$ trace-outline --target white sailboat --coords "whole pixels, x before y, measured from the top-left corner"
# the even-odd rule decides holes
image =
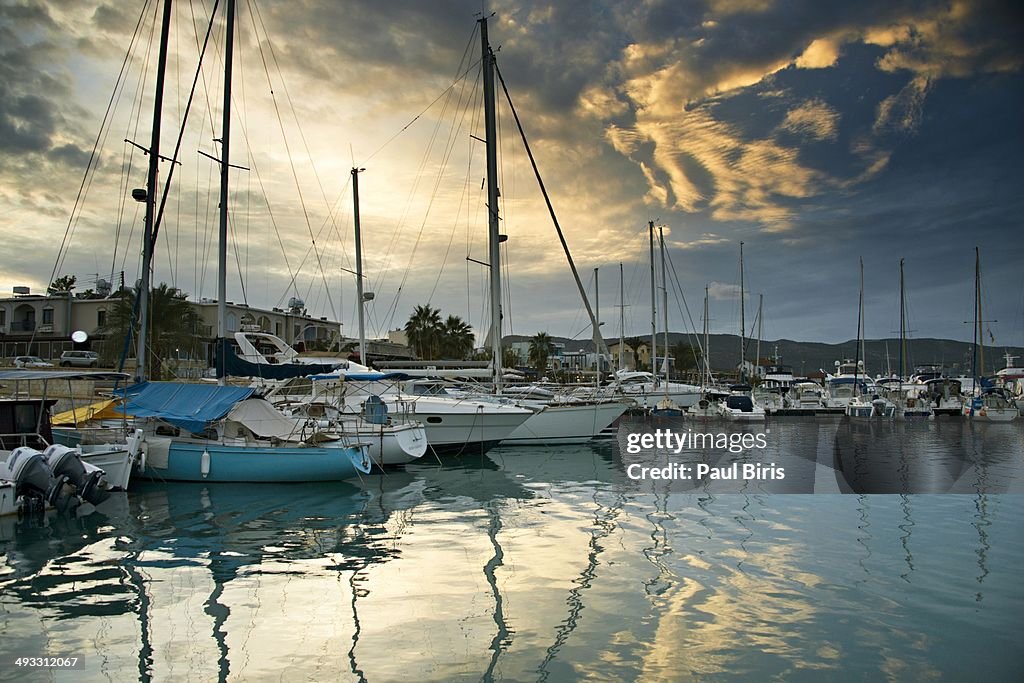
[[[997,387],[984,378],[984,347],[981,284],[980,250],[976,247],[974,314],[973,349],[972,370],[974,378],[972,391],[963,408],[963,415],[974,420],[992,422],[1008,422],[1017,418],[1021,414],[1005,388]]]
[[[497,397],[501,397],[503,385],[502,361],[501,262],[499,224],[498,164],[495,90],[496,60],[488,40],[487,17],[481,17],[481,36],[486,163],[489,263],[490,331],[493,377]],[[630,407],[626,402],[595,397],[590,401],[578,400],[547,401],[521,400],[516,404],[533,412],[525,421],[504,439],[524,446],[556,443],[580,443],[597,437]],[[539,185],[546,202],[585,308],[590,319],[597,353],[602,355],[605,350],[597,319],[590,305],[574,262],[567,246],[517,113],[512,106],[512,112]],[[481,395],[472,400],[495,401]]]
[[[861,258],[860,265],[860,281],[857,330],[857,357],[853,367],[854,376],[853,381],[853,394],[845,406],[845,413],[848,418],[891,418],[896,416],[896,405],[889,400],[867,391],[874,385],[868,385],[863,361],[864,351],[864,291],[863,262]],[[865,376],[863,383],[861,376],[862,372]]]

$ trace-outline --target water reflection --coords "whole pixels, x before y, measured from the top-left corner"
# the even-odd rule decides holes
[[[76,520],[23,520],[0,539],[0,626],[4,653],[59,646],[89,655],[90,678],[232,680],[296,678],[361,680],[654,680],[737,674],[757,678],[780,677],[944,675],[951,678],[1006,677],[1019,666],[1013,641],[1024,604],[1016,579],[1024,554],[1024,498],[977,493],[1013,467],[1012,458],[991,456],[1006,437],[990,430],[925,425],[921,438],[945,438],[970,453],[982,448],[988,457],[967,459],[961,473],[940,476],[972,491],[971,496],[769,495],[752,483],[746,493],[679,492],[664,484],[647,491],[623,486],[614,448],[508,449],[366,477],[359,485],[242,486],[187,484],[145,485],[108,508]],[[779,443],[809,466],[808,480],[820,479],[821,457],[833,458],[841,424],[773,427]],[[893,456],[895,486],[916,476],[912,448]],[[880,430],[877,439],[894,439],[899,430]],[[849,430],[851,447],[865,434]]]
[[[867,493],[1024,492],[1021,464],[1021,430],[1013,423],[985,423],[956,419],[940,419],[928,421],[846,420],[839,423],[835,438],[835,468],[838,480],[854,492]]]

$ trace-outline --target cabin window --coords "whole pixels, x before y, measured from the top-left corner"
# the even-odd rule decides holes
[[[442,418],[441,417],[433,416],[428,416],[426,422],[432,424],[438,424],[442,422]]]
[[[21,434],[28,433],[35,433],[37,428],[37,417],[36,406],[29,404],[21,404],[15,406],[14,413],[14,427],[15,433]]]

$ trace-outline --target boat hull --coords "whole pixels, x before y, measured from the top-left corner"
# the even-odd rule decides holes
[[[78,447],[80,451],[80,456],[82,460],[103,470],[105,478],[112,489],[124,491],[128,489],[135,463],[128,448],[112,448],[101,445],[83,445]]]
[[[484,452],[509,436],[532,415],[531,411],[510,406],[467,402],[434,401],[426,397],[416,397],[412,414],[424,426],[429,447],[435,454],[475,453]]]
[[[592,440],[598,436],[627,410],[628,404],[620,402],[609,403],[549,405],[530,417],[512,432],[504,441],[509,444],[526,445],[569,444],[581,444]]]
[[[428,451],[428,442],[425,428],[420,425],[374,425],[360,421],[359,423],[347,423],[343,425],[344,433],[352,440],[366,445],[371,459],[375,465],[397,465],[410,463],[422,457]]]
[[[675,403],[679,408],[686,409],[697,404],[702,395],[701,390],[671,391],[667,393],[652,388],[651,392],[633,392],[626,390],[622,391],[623,396],[636,402],[638,406],[650,409],[656,408],[658,403],[667,398]]]
[[[14,483],[6,480],[0,480],[0,516],[12,515],[18,513],[18,507],[16,491],[16,487]]]
[[[147,457],[141,474],[143,478],[167,481],[224,482],[247,483],[339,481],[350,479],[370,471],[371,464],[366,446],[297,447],[241,446],[150,439],[147,443]],[[158,455],[156,451],[165,449],[167,453]]]

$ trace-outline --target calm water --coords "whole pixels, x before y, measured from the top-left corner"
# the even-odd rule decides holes
[[[0,583],[0,678],[23,680],[498,680],[877,679],[1023,680],[1024,655],[1019,642],[1024,619],[1024,495],[983,493],[1019,472],[1024,425],[950,426],[952,422],[875,435],[882,445],[914,440],[914,458],[933,460],[941,473],[960,450],[981,448],[987,459],[938,478],[976,492],[914,495],[777,494],[752,486],[744,493],[631,487],[618,469],[615,446],[508,449],[366,478],[362,484],[265,486],[147,484],[78,520],[2,521]],[[862,440],[812,421],[772,424],[770,457],[810,463],[812,481],[824,451]],[[84,654],[85,671],[26,671],[10,666],[12,656]]]

